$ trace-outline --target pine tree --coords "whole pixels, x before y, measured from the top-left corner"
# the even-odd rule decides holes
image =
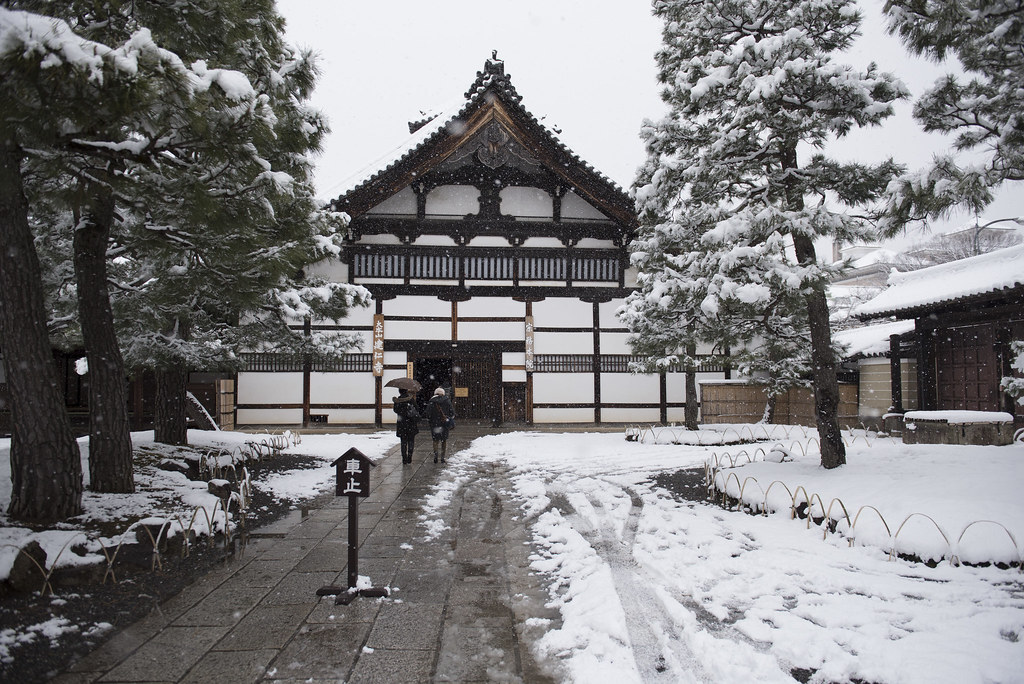
[[[938,218],[959,207],[978,215],[993,199],[993,190],[1007,181],[1024,181],[1024,56],[1024,4],[1019,0],[888,0],[884,9],[889,18],[889,32],[898,34],[911,52],[942,62],[947,56],[955,56],[966,73],[966,82],[956,75],[945,75],[915,102],[914,115],[925,130],[954,135],[953,151],[972,153],[963,159],[953,154],[938,155],[928,168],[901,176],[891,187],[882,229],[889,236],[897,234],[910,222]]]
[[[650,131],[660,139],[647,145],[654,153],[650,189],[640,188],[638,199],[667,192],[672,210],[692,225],[706,225],[693,261],[708,283],[701,310],[716,315],[732,310],[743,319],[752,308],[765,314],[789,300],[785,293],[803,298],[811,341],[810,356],[823,467],[834,468],[846,462],[838,424],[838,388],[825,291],[832,269],[817,262],[813,240],[823,235],[848,241],[864,235],[865,228],[859,220],[831,208],[834,203],[857,205],[875,200],[897,168],[891,162],[872,167],[838,163],[816,153],[804,162],[800,156],[857,126],[875,125],[891,114],[891,102],[906,95],[903,85],[871,64],[864,72],[832,62],[831,55],[847,48],[858,33],[860,16],[851,0],[805,1],[667,0],[655,2],[654,13],[664,20],[663,47],[657,57],[669,115]]]
[[[3,151],[0,232],[4,244],[0,250],[0,319],[0,343],[11,388],[13,433],[11,453],[13,492],[9,512],[13,518],[50,523],[76,514],[81,510],[82,473],[79,451],[71,433],[56,375],[47,334],[41,266],[34,243],[30,218],[51,215],[47,207],[34,212],[29,203],[37,189],[50,182],[49,170],[55,170],[54,178],[62,178],[61,164],[50,166],[60,151],[78,144],[79,134],[104,128],[108,119],[153,91],[148,84],[158,83],[168,87],[147,102],[155,108],[175,99],[174,92],[188,96],[192,80],[178,58],[158,48],[143,31],[115,48],[81,38],[66,22],[26,12],[0,8],[0,145]]]

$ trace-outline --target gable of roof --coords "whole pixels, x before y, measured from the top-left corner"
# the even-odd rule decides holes
[[[862,319],[892,316],[908,318],[956,303],[970,301],[977,298],[988,298],[1014,291],[1024,292],[1024,244],[972,257],[904,273],[893,272],[889,278],[889,287],[871,300],[855,308],[852,314]]]
[[[436,116],[410,124],[412,135],[405,143],[361,171],[346,182],[341,195],[330,203],[332,208],[357,218],[441,164],[476,137],[484,134],[488,126],[499,125],[516,147],[527,152],[570,189],[611,218],[632,230],[638,223],[633,202],[619,186],[584,161],[563,144],[553,132],[522,106],[520,97],[504,70],[504,63],[495,57],[489,59],[465,94],[465,99],[449,107]]]

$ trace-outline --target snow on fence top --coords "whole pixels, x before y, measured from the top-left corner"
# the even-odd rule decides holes
[[[874,318],[906,312],[919,308],[1016,287],[1024,286],[1024,244],[981,255],[905,273],[893,272],[889,278],[889,287],[873,299],[855,308],[853,314],[860,318]]]
[[[934,411],[909,411],[904,414],[905,421],[941,421],[958,424],[971,423],[1012,423],[1014,419],[1010,413],[1002,412],[958,410],[938,410]]]

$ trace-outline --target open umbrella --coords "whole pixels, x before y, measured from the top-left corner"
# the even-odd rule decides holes
[[[394,387],[411,391],[415,393],[422,389],[422,385],[412,378],[404,377],[389,380],[385,385],[385,387]]]

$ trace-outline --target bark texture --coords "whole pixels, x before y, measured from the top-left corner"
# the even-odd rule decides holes
[[[126,375],[116,333],[107,284],[107,267],[106,254],[111,227],[114,219],[114,199],[109,189],[103,188],[93,195],[93,204],[77,224],[74,237],[74,260],[80,321],[89,367],[90,452],[89,457],[90,487],[94,492],[129,493],[134,491],[132,448],[128,415]]]
[[[8,514],[15,520],[38,523],[53,523],[81,513],[82,475],[80,451],[72,433],[47,331],[40,266],[28,220],[28,206],[21,173],[21,153],[11,141],[0,139],[0,345],[10,393],[12,436],[10,456],[11,464],[12,494]]]
[[[697,392],[696,373],[696,368],[692,363],[688,363],[685,368],[685,395],[684,424],[687,430],[697,430],[699,426],[698,416],[699,408]],[[696,344],[688,344],[686,348],[686,354],[688,358],[692,359],[696,357]]]
[[[187,373],[182,367],[173,369],[163,369],[155,371],[156,387],[155,410],[155,438],[157,442],[174,445],[187,445],[187,414],[186,399]]]

